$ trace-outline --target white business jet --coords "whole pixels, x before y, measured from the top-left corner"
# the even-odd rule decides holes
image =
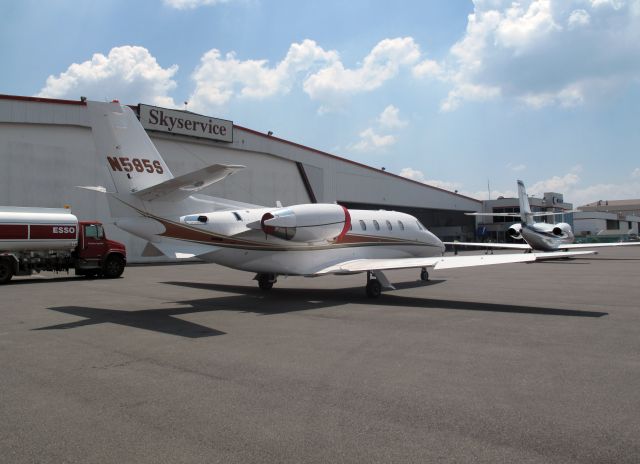
[[[534,261],[541,258],[536,254],[512,254],[460,257],[443,257],[444,244],[413,216],[395,211],[350,210],[337,204],[301,204],[284,207],[268,207],[246,204],[198,194],[203,189],[245,167],[217,164],[177,177],[173,176],[131,109],[118,103],[87,102],[98,158],[108,166],[116,191],[108,193],[105,187],[84,187],[108,194],[109,205],[117,226],[148,241],[153,247],[172,258],[196,258],[255,273],[260,288],[266,290],[271,288],[279,276],[295,275],[313,277],[328,274],[346,274],[367,272],[366,294],[371,297],[378,297],[383,289],[394,288],[382,271],[391,269],[420,268],[422,280],[428,280],[427,268],[439,269]],[[545,255],[545,259],[583,253],[575,252]]]
[[[487,248],[518,249],[528,251],[535,250],[549,252],[578,249],[590,249],[604,247],[627,246],[638,246],[640,242],[592,243],[577,244],[573,243],[575,239],[571,226],[564,222],[553,224],[542,222],[535,222],[533,218],[543,216],[552,216],[558,214],[553,212],[532,212],[524,184],[521,180],[517,180],[520,213],[466,213],[467,215],[482,216],[497,216],[517,218],[521,221],[513,224],[507,229],[507,234],[515,240],[524,240],[525,243],[489,243],[467,242],[444,242],[445,245],[478,247]]]

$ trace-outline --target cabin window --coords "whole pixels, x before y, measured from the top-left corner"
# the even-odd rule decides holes
[[[420,222],[418,221],[416,221],[417,225],[419,230],[423,230],[424,229]]]
[[[364,221],[363,220],[359,220],[360,225],[362,230],[365,231],[366,229],[366,225]]]
[[[353,229],[353,225],[351,224],[349,224],[349,231],[352,231]]]
[[[232,213],[236,219],[238,221],[242,221],[242,218],[238,212],[232,212]]]
[[[386,224],[389,231],[392,231],[392,225],[390,221],[388,220],[386,220]]]
[[[373,224],[376,231],[379,231],[380,229],[380,228],[379,224],[377,220],[373,220]]]
[[[404,225],[402,221],[398,220],[398,225],[400,229],[401,230],[405,230],[405,229]]]

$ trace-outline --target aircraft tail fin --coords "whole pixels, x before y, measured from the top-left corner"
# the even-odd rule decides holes
[[[108,103],[87,101],[87,107],[98,157],[107,167],[112,178],[117,194],[129,194],[172,179],[174,177],[132,110],[128,106],[123,106],[116,102]]]
[[[521,217],[522,221],[526,224],[534,224],[533,216],[528,198],[525,187],[523,181],[519,180],[517,181],[518,187],[518,192],[520,212]]]
[[[117,102],[107,103],[88,101],[87,105],[95,144],[99,159],[106,164],[113,181],[116,192],[120,198],[127,197],[132,201],[131,195],[144,202],[159,201],[178,202],[245,167],[240,165],[213,165],[176,177],[172,174],[131,108],[121,105]]]

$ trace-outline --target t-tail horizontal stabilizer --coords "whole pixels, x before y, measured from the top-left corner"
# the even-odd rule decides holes
[[[230,165],[214,164],[196,171],[176,177],[138,191],[132,193],[144,201],[180,201],[215,183],[224,179],[228,176],[245,167],[241,165]]]

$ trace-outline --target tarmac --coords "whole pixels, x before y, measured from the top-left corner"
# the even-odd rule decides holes
[[[0,290],[0,460],[4,463],[429,463],[640,463],[640,247],[601,250],[599,255],[559,261],[433,271],[429,283],[419,282],[419,269],[388,272],[398,289],[373,300],[364,297],[364,275],[280,279],[269,293],[260,291],[251,274],[208,264],[127,267],[122,279],[108,280],[46,275],[15,279]]]

